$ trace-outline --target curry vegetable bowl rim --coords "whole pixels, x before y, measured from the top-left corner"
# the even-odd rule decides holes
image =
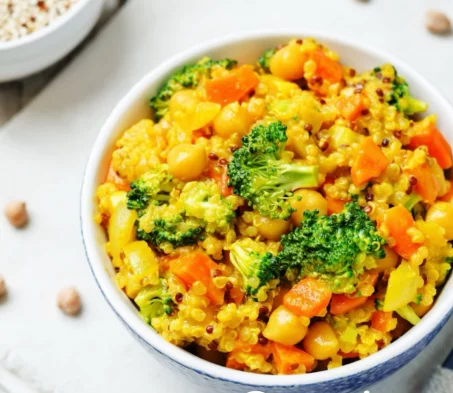
[[[142,78],[115,107],[105,122],[96,140],[88,161],[83,180],[81,196],[81,231],[88,262],[97,283],[107,301],[121,320],[142,340],[159,352],[165,355],[177,363],[200,374],[204,374],[216,379],[239,384],[267,387],[303,386],[320,384],[331,381],[355,376],[384,363],[408,351],[429,335],[434,335],[453,309],[453,296],[450,300],[446,293],[453,290],[453,280],[449,278],[431,310],[418,325],[413,327],[399,339],[365,359],[330,370],[289,376],[256,374],[229,369],[204,360],[168,342],[143,321],[135,310],[126,303],[126,299],[107,272],[99,254],[105,252],[95,235],[95,224],[93,219],[95,190],[98,184],[99,167],[104,157],[109,152],[108,142],[117,125],[130,106],[137,98],[142,97],[147,89],[174,69],[197,57],[201,58],[207,52],[230,45],[245,44],[249,41],[269,39],[274,40],[280,37],[283,41],[289,37],[314,37],[320,41],[327,40],[343,45],[368,56],[373,56],[392,63],[400,70],[403,75],[417,81],[418,85],[430,94],[441,108],[443,113],[450,112],[453,120],[453,108],[446,98],[429,82],[409,66],[386,52],[355,40],[324,32],[282,29],[275,30],[252,31],[231,35],[195,46],[165,61]]]

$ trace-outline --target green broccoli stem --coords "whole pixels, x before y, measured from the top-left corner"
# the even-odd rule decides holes
[[[275,188],[275,187],[284,189],[288,191],[293,191],[300,188],[318,187],[318,178],[319,168],[316,166],[301,166],[294,164],[283,164],[278,166],[277,171],[278,175],[273,180],[269,179],[269,188]]]
[[[412,210],[422,199],[418,194],[414,193],[412,193],[404,204],[404,206],[407,210],[412,211]]]
[[[409,322],[413,325],[417,324],[421,321],[420,317],[415,313],[415,311],[408,305],[405,306],[400,308],[396,310],[397,314]]]
[[[250,274],[251,268],[250,264],[251,260],[248,252],[246,252],[244,248],[236,245],[230,252],[230,259],[232,263],[235,267],[241,274],[244,278],[246,280]]]

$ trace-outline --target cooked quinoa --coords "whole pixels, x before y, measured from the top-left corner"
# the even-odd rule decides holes
[[[175,74],[150,101],[155,117],[141,120],[123,132],[114,147],[107,175],[97,191],[97,222],[105,228],[108,239],[106,246],[116,272],[117,284],[138,307],[143,319],[166,340],[212,362],[237,370],[270,374],[295,374],[329,369],[367,357],[395,341],[430,310],[448,274],[453,256],[453,192],[448,171],[452,165],[451,148],[436,126],[436,114],[422,116],[428,105],[410,95],[408,84],[391,64],[379,65],[363,73],[340,63],[339,56],[313,39],[295,40],[265,52],[255,65],[240,64],[230,59],[217,60],[203,59]]]
[[[0,41],[8,41],[18,39],[41,29],[49,24],[68,11],[78,0],[0,0]]]

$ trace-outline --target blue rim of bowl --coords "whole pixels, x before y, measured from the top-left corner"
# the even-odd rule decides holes
[[[369,55],[380,57],[403,68],[434,94],[438,102],[448,107],[450,111],[453,109],[448,100],[433,84],[404,62],[387,52],[340,35],[314,31],[310,32],[281,29],[276,30],[248,31],[208,41],[190,48],[166,60],[139,80],[117,104],[114,108],[104,124],[90,154],[85,170],[81,189],[80,214],[81,235],[88,263],[97,284],[107,302],[118,317],[129,329],[135,336],[161,354],[182,367],[213,379],[246,386],[281,387],[301,386],[305,387],[316,386],[322,383],[343,381],[380,368],[383,364],[403,358],[415,347],[425,341],[429,342],[447,321],[453,311],[453,299],[448,309],[433,325],[428,325],[427,320],[428,315],[434,315],[435,307],[425,316],[420,324],[414,327],[400,339],[372,355],[356,362],[336,369],[310,374],[290,376],[259,375],[259,380],[252,374],[228,369],[208,362],[184,351],[187,355],[187,364],[181,360],[177,360],[157,347],[150,338],[144,337],[131,326],[110,301],[98,279],[89,255],[88,247],[85,241],[84,224],[83,214],[85,210],[84,193],[86,181],[86,173],[93,161],[98,165],[99,159],[95,158],[94,153],[99,142],[106,132],[104,130],[109,121],[118,108],[143,89],[141,86],[145,80],[158,78],[165,74],[169,68],[179,66],[192,57],[201,55],[205,52],[227,44],[233,44],[247,40],[265,38],[274,39],[279,36],[315,37],[320,40],[328,40],[352,47]],[[175,346],[156,334],[161,346],[168,348]],[[197,362],[201,364],[209,364],[213,372],[209,372],[196,367]],[[226,369],[232,375],[237,377],[225,378],[217,374],[224,374]],[[342,370],[343,375],[332,376],[338,371]],[[396,345],[401,346],[392,356],[391,351],[395,352]],[[198,361],[189,365],[189,359]],[[420,331],[419,338],[413,337]],[[387,355],[388,359],[381,359]],[[371,362],[375,364],[364,365]],[[453,281],[451,277],[448,281]]]

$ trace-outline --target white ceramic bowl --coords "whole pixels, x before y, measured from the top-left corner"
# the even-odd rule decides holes
[[[205,56],[216,58],[230,57],[243,62],[254,62],[263,51],[295,37],[300,38],[312,36],[339,53],[343,62],[359,70],[369,69],[386,62],[391,62],[408,81],[414,94],[430,104],[430,112],[438,113],[440,129],[447,133],[452,131],[449,125],[453,124],[453,109],[444,97],[425,79],[408,66],[387,53],[371,48],[367,45],[333,35],[299,31],[264,32],[246,33],[197,46],[171,59],[153,70],[138,83],[132,89],[115,108],[105,123],[97,139],[87,165],[81,197],[81,220],[82,234],[88,260],[95,278],[108,303],[128,329],[144,347],[177,371],[183,373],[198,386],[206,384],[215,392],[242,393],[254,390],[277,393],[348,392],[362,391],[368,386],[392,374],[416,356],[432,339],[445,323],[452,312],[453,304],[453,280],[449,280],[439,297],[434,308],[423,318],[422,322],[392,344],[366,359],[332,370],[303,375],[285,376],[260,375],[232,370],[205,361],[167,342],[142,321],[131,301],[118,289],[113,278],[114,272],[103,245],[106,239],[103,230],[94,223],[95,205],[95,190],[104,177],[113,144],[122,131],[140,119],[150,114],[148,103],[150,98],[170,74],[179,69],[185,64],[192,63]],[[453,140],[452,133],[446,135],[451,144]]]
[[[102,8],[104,0],[80,0],[63,15],[45,27],[31,34],[16,40],[5,42],[0,42],[0,82],[4,82],[25,77],[41,70],[56,62],[62,58],[78,45],[89,33],[99,18]]]

